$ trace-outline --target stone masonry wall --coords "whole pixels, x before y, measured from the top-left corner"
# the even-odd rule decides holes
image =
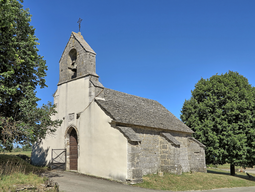
[[[148,129],[143,129],[133,128],[136,133],[141,140],[141,142],[129,142],[128,147],[128,178],[132,180],[136,179],[140,176],[158,172],[160,165],[160,136],[158,131],[156,131]]]
[[[127,176],[127,180],[129,180],[133,182],[138,182],[142,181],[142,170],[140,166],[140,158],[139,158],[141,151],[141,147],[139,142],[133,142],[129,141],[128,144],[128,165]]]
[[[69,41],[70,42],[68,42],[60,60],[60,76],[59,83],[62,83],[88,74],[92,74],[96,75],[95,70],[95,60],[96,55],[93,53],[87,52],[75,38],[72,34]],[[77,55],[76,56],[75,67],[76,65],[76,70],[71,70],[70,67],[72,67],[72,62],[73,62],[70,56],[70,51],[72,50],[76,50]]]
[[[160,136],[158,132],[151,130],[141,129],[136,131],[139,132],[139,136],[142,141],[140,145],[141,146],[140,161],[141,162],[140,166],[142,170],[143,175],[145,175],[153,173],[157,173],[158,170],[160,166]]]
[[[180,150],[179,155],[180,153],[179,160],[179,164],[180,164],[182,168],[182,172],[189,172],[190,170],[189,160],[188,153],[188,136],[189,136],[191,135],[181,133],[177,133],[173,132],[175,133],[171,133],[181,144],[179,150]]]
[[[195,172],[206,172],[205,154],[205,151],[203,147],[199,146],[199,144],[192,140],[188,140],[188,147],[189,151],[188,155],[189,157],[190,171]]]
[[[161,164],[160,171],[165,172],[173,173],[177,174],[181,174],[182,172],[182,167],[180,164],[180,147],[176,146],[175,146],[168,141],[163,137],[161,137],[160,140],[160,154]]]
[[[191,134],[187,134],[175,132],[171,132],[171,134],[180,144],[179,146],[170,141],[166,138],[160,135],[160,131],[155,130],[151,129],[137,128],[133,128],[133,129],[141,140],[141,142],[128,142],[128,180],[138,180],[142,178],[142,175],[154,174],[160,171],[164,172],[168,172],[177,174],[181,174],[183,172],[196,171],[200,171],[204,172],[205,163],[204,152],[204,148],[194,141],[189,139],[191,136]]]

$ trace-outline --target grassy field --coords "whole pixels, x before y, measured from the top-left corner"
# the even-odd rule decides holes
[[[225,169],[229,169],[230,171],[230,164],[225,164],[221,165],[207,165],[208,168],[212,168]],[[255,169],[252,167],[248,167],[244,168],[240,166],[235,166],[235,169],[238,170],[239,169],[243,171],[247,170],[248,171],[250,169]]]
[[[136,184],[135,186],[146,188],[161,190],[183,191],[188,190],[206,190],[219,188],[223,188],[242,187],[255,186],[255,179],[249,179],[247,175],[243,173],[237,173],[236,176],[231,176],[229,172],[218,170],[220,169],[208,169],[208,173],[186,173],[179,175],[169,174],[165,173],[163,177],[158,176],[157,174],[153,174],[149,175],[143,177],[144,183]]]
[[[7,152],[0,152],[0,156],[1,154],[12,155],[17,155],[19,154],[28,155],[26,156],[31,157],[31,152],[33,151],[27,151],[13,152],[9,152],[5,151]]]
[[[230,169],[230,164],[216,165],[214,165],[210,164],[212,165],[207,165],[208,168],[213,168],[226,169]],[[235,166],[235,169],[239,169],[242,167],[238,166]]]
[[[0,154],[0,191],[17,191],[15,190],[17,186],[23,186],[27,185],[36,187],[40,187],[44,183],[46,178],[44,178],[37,175],[44,172],[48,169],[47,168],[41,167],[37,167],[32,165],[20,158],[14,155]]]

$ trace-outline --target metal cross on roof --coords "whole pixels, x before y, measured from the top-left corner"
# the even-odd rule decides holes
[[[77,23],[79,23],[79,33],[80,31],[80,25],[82,21],[82,19],[80,17]]]

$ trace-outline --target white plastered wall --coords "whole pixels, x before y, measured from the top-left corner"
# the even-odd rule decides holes
[[[111,118],[105,114],[97,104],[93,102],[88,109],[83,112],[79,120],[80,127],[84,127],[80,132],[80,147],[82,150],[80,154],[79,163],[79,171],[83,173],[94,175],[107,178],[113,178],[119,180],[126,180],[127,176],[127,140],[120,131],[114,128],[110,124]]]
[[[77,129],[78,141],[78,172],[89,174],[106,178],[111,178],[119,180],[125,180],[127,177],[127,141],[121,132],[110,125],[112,119],[108,116],[102,110],[93,100],[89,106],[89,76],[59,85],[54,97],[54,102],[57,106],[58,114],[51,118],[56,119],[62,119],[63,121],[62,125],[57,130],[54,134],[47,136],[40,145],[41,146],[32,152],[32,159],[33,163],[39,162],[38,156],[38,149],[47,150],[46,159],[48,164],[51,160],[51,150],[68,148],[68,135],[66,135],[68,127],[73,127]],[[69,155],[69,150],[67,149],[67,163]],[[77,120],[77,114],[82,112],[79,117]]]

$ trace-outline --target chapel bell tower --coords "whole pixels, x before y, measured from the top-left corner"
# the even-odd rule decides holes
[[[96,54],[94,51],[84,39],[80,32],[78,33],[72,32],[72,33],[63,53],[59,62],[60,67],[59,70],[59,83],[57,84],[62,84],[85,76],[90,75],[95,79],[97,80],[98,78],[98,74],[97,76],[96,71],[95,60]]]

